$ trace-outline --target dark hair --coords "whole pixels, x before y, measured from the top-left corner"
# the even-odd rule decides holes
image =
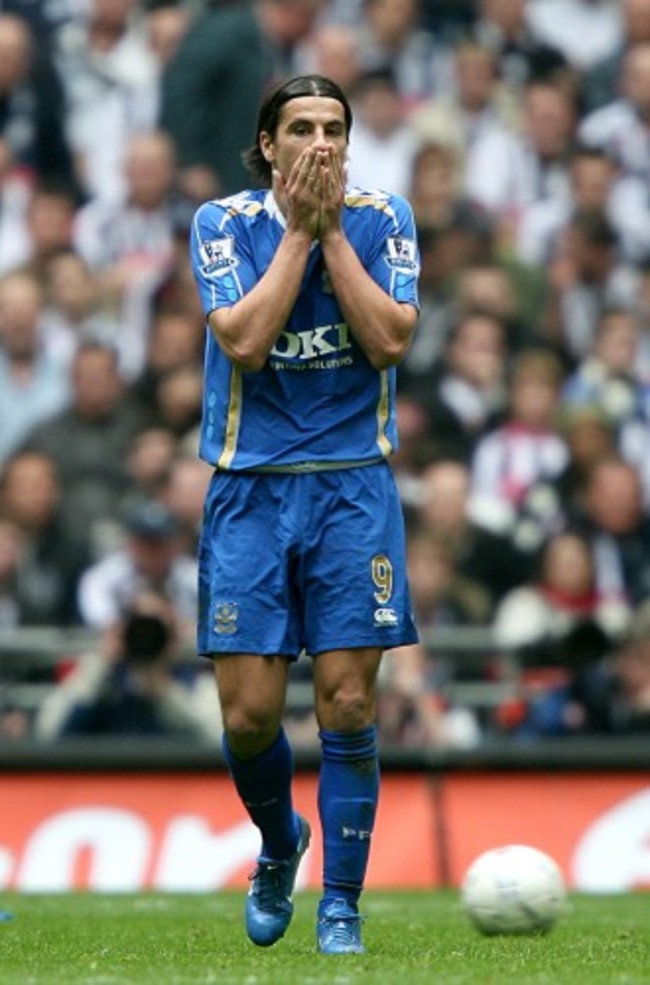
[[[283,83],[271,91],[262,102],[258,116],[255,144],[242,154],[242,160],[248,171],[264,186],[271,187],[272,164],[265,159],[260,147],[260,136],[264,131],[274,138],[279,124],[282,108],[292,99],[312,96],[331,98],[341,103],[345,114],[346,132],[349,138],[352,122],[352,112],[348,99],[339,85],[326,77],[316,74],[310,74],[293,78]]]

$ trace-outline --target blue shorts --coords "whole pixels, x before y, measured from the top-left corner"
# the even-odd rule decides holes
[[[401,505],[390,466],[384,462],[363,467],[299,474],[215,472],[206,497],[199,560],[200,583],[198,645],[199,654],[242,653],[286,656],[295,660],[303,649],[312,656],[331,649],[366,647],[388,648],[417,642],[405,570],[405,537]]]

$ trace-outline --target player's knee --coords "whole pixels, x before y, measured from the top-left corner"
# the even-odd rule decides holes
[[[362,730],[374,721],[375,713],[373,696],[363,690],[353,690],[340,688],[323,697],[319,704],[319,715],[321,727],[342,732],[354,732]]]
[[[235,754],[246,757],[256,754],[271,744],[278,732],[279,724],[275,716],[270,716],[259,709],[254,709],[238,706],[226,710],[224,716],[224,726],[230,746]]]

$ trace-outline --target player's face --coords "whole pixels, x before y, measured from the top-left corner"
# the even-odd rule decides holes
[[[261,146],[266,157],[285,179],[287,178],[296,160],[304,149],[313,145],[321,149],[331,149],[339,158],[343,166],[346,158],[348,143],[344,107],[338,100],[329,97],[310,96],[292,99],[282,108],[275,136],[265,133],[261,134]]]

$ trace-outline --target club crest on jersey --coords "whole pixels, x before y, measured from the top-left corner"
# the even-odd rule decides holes
[[[388,253],[385,257],[386,263],[394,269],[407,272],[414,271],[417,267],[416,254],[416,244],[414,240],[397,235],[388,237],[387,242]]]
[[[199,252],[202,263],[202,274],[219,276],[226,273],[238,264],[238,260],[234,255],[234,239],[231,235],[200,243]]]
[[[222,635],[231,635],[237,632],[238,610],[238,605],[234,602],[218,602],[216,605],[214,623],[215,633]]]

